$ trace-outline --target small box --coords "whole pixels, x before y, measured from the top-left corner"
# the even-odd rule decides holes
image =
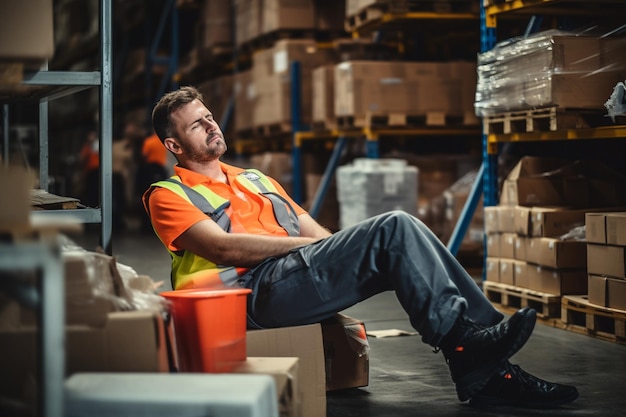
[[[322,329],[326,375],[326,387],[327,391],[367,386],[369,382],[369,344],[367,338],[365,326],[363,322],[341,314],[337,314],[332,318],[322,322]]]
[[[513,259],[515,258],[515,249],[516,235],[513,233],[502,233],[500,240],[500,257],[504,258]]]

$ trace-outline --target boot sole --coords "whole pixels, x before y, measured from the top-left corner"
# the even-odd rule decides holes
[[[458,380],[456,384],[457,396],[461,402],[467,401],[482,389],[487,384],[489,380],[497,371],[502,364],[520,350],[522,346],[526,343],[533,331],[536,321],[536,311],[530,308],[527,313],[520,319],[520,325],[517,331],[517,336],[512,342],[508,348],[501,357],[496,358],[482,367],[464,376]]]
[[[548,401],[536,401],[532,402],[513,401],[509,401],[499,398],[484,396],[479,396],[475,397],[470,400],[470,405],[477,407],[491,407],[496,406],[526,408],[535,408],[539,409],[557,407],[572,402],[578,398],[579,394],[577,390],[574,390],[573,392],[566,396],[560,398],[556,398]]]

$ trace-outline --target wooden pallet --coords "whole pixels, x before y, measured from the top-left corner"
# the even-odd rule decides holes
[[[354,31],[382,19],[382,15],[389,14],[400,16],[404,14],[425,12],[430,13],[479,13],[479,8],[475,1],[463,0],[379,0],[366,6],[355,13],[347,16],[345,22],[345,27],[347,31]]]
[[[454,114],[450,114],[443,112],[425,112],[420,114],[388,113],[367,113],[364,115],[353,116],[355,115],[337,117],[336,125],[341,129],[370,128],[392,128],[396,127],[413,128],[436,127],[462,127],[477,126],[479,123],[478,119],[469,114],[464,115]]]
[[[567,109],[561,109],[557,107],[547,107],[549,108],[534,109],[506,112],[491,116],[485,116],[483,120],[484,134],[501,134],[522,133],[547,132],[570,129],[578,129],[596,127],[604,125],[608,122],[602,113],[598,111]]]
[[[538,317],[547,319],[557,317],[561,314],[560,308],[561,306],[561,296],[536,291],[519,287],[488,281],[483,281],[483,291],[488,299],[492,302],[507,307],[518,309],[528,306],[534,308],[537,312]]]
[[[578,332],[621,344],[626,344],[626,311],[609,308],[595,305],[589,302],[586,296],[568,296],[562,297],[561,312],[561,319],[566,329]]]

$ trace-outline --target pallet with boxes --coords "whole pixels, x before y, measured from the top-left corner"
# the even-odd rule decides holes
[[[606,176],[606,168],[600,165],[593,165],[594,169],[577,170],[586,164],[577,162],[573,165],[565,160],[548,158],[524,157],[503,182],[501,205],[485,208],[485,229],[487,240],[486,280],[483,284],[484,292],[491,301],[510,307],[532,306],[536,308],[540,316],[547,319],[561,318],[561,305],[567,297],[585,297],[591,289],[588,275],[597,261],[597,256],[589,256],[589,244],[585,239],[585,218],[604,212],[617,212],[623,210],[624,202],[619,191],[625,182],[618,176]]]

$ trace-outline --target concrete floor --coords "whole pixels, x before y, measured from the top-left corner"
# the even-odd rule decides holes
[[[525,370],[547,380],[577,385],[581,397],[571,405],[549,410],[524,410],[507,408],[479,409],[458,402],[442,353],[436,354],[416,336],[407,336],[383,338],[370,338],[370,384],[364,388],[328,393],[328,417],[371,416],[496,416],[626,416],[626,397],[624,393],[626,373],[626,346],[546,325],[539,321],[528,343],[510,361],[521,365]],[[164,281],[164,290],[169,288],[169,256],[158,240],[151,234],[127,232],[113,234],[113,253],[119,262],[132,267],[140,274],[146,274],[156,281]],[[397,329],[413,331],[394,294],[390,292],[378,295],[345,311],[349,315],[364,320],[367,330]],[[70,237],[89,251],[97,246],[97,239],[89,234]]]

